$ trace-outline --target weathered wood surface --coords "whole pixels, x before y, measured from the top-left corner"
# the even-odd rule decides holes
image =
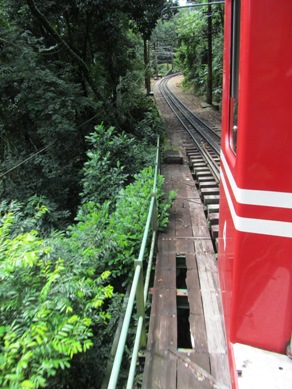
[[[222,311],[216,260],[208,226],[198,192],[188,166],[184,165],[164,165],[162,171],[165,178],[165,190],[178,190],[176,199],[170,210],[170,222],[166,230],[158,235],[158,248],[155,272],[147,348],[143,380],[143,389],[167,389],[171,388],[188,389],[231,388],[230,382],[224,331],[222,320]],[[187,271],[186,282],[189,305],[189,319],[192,345],[192,349],[181,351],[177,349],[177,312],[176,259],[178,255],[185,256]]]

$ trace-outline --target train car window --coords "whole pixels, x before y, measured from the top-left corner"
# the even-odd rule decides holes
[[[238,100],[239,78],[239,57],[240,35],[240,0],[233,0],[232,15],[232,35],[231,58],[231,81],[230,88],[231,106],[230,104],[231,112],[230,124],[231,126],[231,135],[230,139],[232,148],[236,152],[238,124],[237,125],[238,115]]]

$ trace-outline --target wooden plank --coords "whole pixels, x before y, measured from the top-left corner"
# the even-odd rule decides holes
[[[198,204],[200,203],[196,200],[200,200],[200,195],[196,188],[195,188],[192,186],[187,186],[186,189],[187,198],[190,203],[193,202],[194,202]]]
[[[196,177],[199,179],[203,178],[201,177],[208,178],[208,180],[212,179],[213,177],[211,173],[207,171],[203,172],[205,171],[201,172],[195,172]]]
[[[214,212],[218,213],[219,211],[219,203],[215,203],[217,204],[211,204],[207,206],[207,212],[210,213]]]
[[[193,239],[189,238],[181,237],[181,238],[176,240],[176,252],[179,253],[193,253],[194,251],[194,246]]]
[[[199,182],[199,187],[200,189],[205,188],[218,187],[218,185],[216,181],[212,180],[208,181]]]
[[[177,362],[175,357],[167,352],[163,353],[146,354],[146,359],[143,378],[142,389],[177,389],[176,380],[176,366]]]
[[[199,279],[197,266],[196,261],[196,256],[194,255],[187,254],[187,261],[188,268],[186,282],[188,293],[188,299],[189,303],[190,315],[189,319],[191,336],[192,344],[194,351],[192,354],[192,360],[207,371],[210,372],[210,365],[205,322],[200,287],[200,283]]]
[[[180,165],[175,165],[169,164],[165,165],[165,164],[161,166],[161,171],[165,178],[165,181],[168,182],[177,182],[181,177]]]
[[[176,183],[171,180],[171,181],[168,180],[167,182],[165,179],[164,183],[164,187],[163,185],[164,191],[166,193],[167,193],[171,191],[176,189],[175,184]]]
[[[175,214],[176,220],[176,229],[175,234],[176,232],[176,237],[179,237],[192,236],[192,230],[191,219],[189,210],[189,206],[190,205],[186,204],[186,207],[176,208],[176,216]]]
[[[177,372],[177,388],[194,389],[208,389],[212,388],[211,384],[207,381],[200,378],[196,375],[194,373],[189,367],[188,365],[181,361],[178,361]]]
[[[188,271],[188,275],[187,279],[192,281],[190,282],[193,283],[195,278],[198,279],[197,268],[196,256],[195,256],[194,252],[192,253],[186,253],[186,263]],[[195,271],[191,272],[192,268]]]
[[[225,353],[211,353],[210,356],[210,360],[211,374],[215,377],[216,377],[217,382],[229,388],[231,388],[230,379],[229,366],[227,362],[228,360],[227,356],[227,352],[223,352]]]
[[[217,187],[213,187],[209,188],[201,188],[201,193],[204,199],[206,196],[213,195],[219,195],[219,188]]]
[[[193,166],[198,167],[206,167],[206,162],[205,162],[201,159],[198,161],[192,159]]]
[[[208,169],[207,165],[205,162],[204,166],[198,166],[197,168],[197,163],[201,163],[201,161],[199,160],[193,160],[192,158],[191,162],[192,166],[193,169],[192,169],[195,174],[208,173],[210,174],[210,169]]]
[[[214,253],[214,248],[211,240],[209,236],[209,239],[205,239],[197,240],[194,241],[195,253]]]
[[[173,253],[162,252],[164,253],[158,253],[155,272],[153,294],[151,308],[148,342],[148,349],[161,350],[165,349],[171,345],[176,345],[177,341],[176,309],[176,253],[172,252]]]
[[[154,286],[154,288],[168,288],[166,289],[172,288],[176,288],[176,272],[171,269],[157,269],[155,273]]]
[[[211,224],[211,232],[213,239],[217,239],[219,235],[219,225],[217,224]]]
[[[207,343],[207,339],[205,322],[203,314],[203,310],[202,309],[202,314],[193,315],[191,314],[189,319],[190,323],[190,327],[192,343],[194,351],[200,353],[204,352],[209,354],[208,346]]]
[[[189,294],[189,301],[193,296],[190,294],[193,289],[197,292],[198,289],[199,293],[199,297],[201,300],[200,287],[200,283],[198,275],[198,271],[197,271],[196,267],[194,267],[191,269],[188,268],[187,272],[186,283]],[[190,306],[191,306],[192,301],[190,301]]]
[[[204,196],[204,203],[207,205],[211,204],[215,204],[219,202],[219,195],[208,195]]]
[[[170,252],[164,251],[166,252],[159,252],[156,259],[156,271],[159,269],[173,269],[174,273],[175,272],[176,266],[176,253],[174,252]]]
[[[210,239],[210,234],[209,229],[206,222],[206,225],[204,226],[199,226],[193,225],[192,229],[193,231],[193,236],[197,237],[198,238],[206,238]]]
[[[153,353],[158,351],[165,350],[172,346],[173,347],[177,348],[177,327],[176,320],[177,322],[176,313],[172,314],[162,313],[157,312],[157,314],[151,313],[149,328],[149,333],[147,345],[147,349]]]
[[[209,214],[208,217],[209,220],[211,224],[218,224],[219,218],[219,213],[217,213],[213,212]]]
[[[176,315],[176,288],[157,288],[153,287],[153,293],[151,309],[151,316],[152,314],[156,315],[161,314],[165,314]]]
[[[165,235],[165,237],[163,232],[161,233],[160,231],[159,236],[159,238],[157,244],[158,249],[158,253],[167,253],[176,252],[176,240],[172,238]]]
[[[202,206],[201,200],[199,204],[199,202],[190,202],[189,206],[190,208],[190,215],[193,227],[194,226],[202,226],[207,227],[207,223],[206,218],[204,211],[203,204]]]
[[[203,162],[204,160],[201,155],[198,151],[193,151],[193,150],[191,151],[187,151],[188,157],[191,159],[201,159]]]
[[[204,315],[216,312],[212,305],[218,297],[214,291],[207,290],[206,285],[213,285],[213,289],[218,286],[213,274],[216,269],[216,261],[211,259],[215,258],[209,230],[202,205],[188,166],[184,165],[168,165],[166,178],[167,186],[179,189],[177,197],[170,210],[170,223],[165,232],[159,234],[156,264],[147,349],[143,382],[143,389],[160,389],[218,388],[223,389],[225,386],[217,386],[216,378],[219,377],[218,371],[225,368],[225,356],[221,353],[221,349],[214,351],[214,345],[209,338],[208,330],[214,325],[213,332],[217,331],[217,317],[205,319]],[[177,351],[170,357],[167,349],[177,350],[176,270],[176,257],[178,253],[186,255],[187,274],[186,279],[190,313],[189,320],[193,350],[187,360],[179,358]],[[205,309],[206,301],[211,302],[211,308]],[[198,270],[199,262],[202,273],[199,278]],[[205,297],[208,293],[215,296]],[[214,373],[214,377],[211,376],[210,372]],[[210,324],[212,320],[216,321]]]
[[[189,352],[188,356],[192,362],[196,363],[196,365],[197,365],[206,371],[206,372],[211,373],[210,362],[209,352],[207,351],[201,351],[197,350],[190,353]]]
[[[200,177],[200,182],[206,182],[214,179],[214,178],[210,173],[208,176],[204,177],[202,177],[204,176]]]
[[[222,317],[222,305],[219,287],[219,280],[216,262],[215,255],[205,254],[197,254],[197,260],[202,297],[205,321],[206,323],[207,339],[208,349],[210,353],[211,367],[211,372],[218,381],[226,385],[230,385],[230,375],[227,354],[227,347],[226,343],[224,325]]]
[[[218,383],[214,377],[182,353],[180,353],[175,350],[171,349],[170,351],[177,357],[177,388],[182,389],[228,389],[224,384]],[[192,376],[192,381],[190,381],[190,373]],[[183,381],[185,376],[187,381]]]

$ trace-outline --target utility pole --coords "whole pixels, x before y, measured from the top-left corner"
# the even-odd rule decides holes
[[[211,4],[209,4],[208,7],[208,11],[207,15],[208,19],[208,27],[207,31],[208,41],[208,56],[207,63],[208,61],[207,67],[208,65],[207,82],[207,103],[211,105],[212,105],[212,89],[213,85],[212,64],[212,59],[213,55],[212,50],[212,11]]]

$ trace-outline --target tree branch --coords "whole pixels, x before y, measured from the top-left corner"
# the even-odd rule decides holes
[[[95,96],[98,97],[97,89],[94,81],[86,64],[80,56],[74,52],[71,48],[66,42],[50,24],[46,18],[35,5],[34,0],[26,0],[27,3],[30,9],[32,14],[55,40],[66,52],[70,57],[75,64],[77,64],[82,71]]]

